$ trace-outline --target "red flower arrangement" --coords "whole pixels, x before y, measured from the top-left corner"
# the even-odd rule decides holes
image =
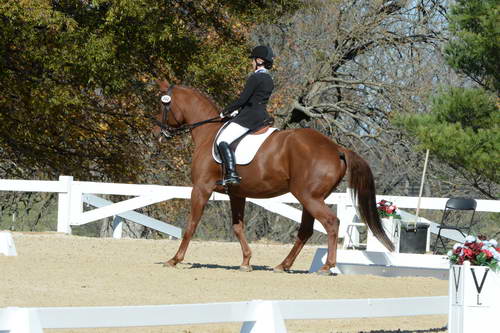
[[[458,243],[454,245],[453,250],[448,252],[448,256],[451,263],[455,265],[462,265],[465,261],[469,261],[472,265],[483,266],[487,266],[494,271],[500,270],[500,248],[496,240],[492,239],[488,241],[486,237],[482,236],[475,237],[473,236],[467,236],[463,245]]]
[[[377,203],[377,209],[379,216],[383,218],[390,217],[400,218],[399,214],[397,214],[397,208],[392,202],[385,200],[381,200],[381,201]]]

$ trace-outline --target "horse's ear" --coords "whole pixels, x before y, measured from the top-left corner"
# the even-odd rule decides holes
[[[158,79],[156,80],[155,80],[159,87],[161,91],[167,91],[168,87],[170,86],[169,82],[165,79],[162,80]]]

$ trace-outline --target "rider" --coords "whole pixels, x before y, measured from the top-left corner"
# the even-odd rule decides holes
[[[249,131],[255,130],[263,126],[270,120],[270,116],[266,110],[266,106],[274,88],[274,84],[272,79],[268,72],[272,67],[274,55],[270,47],[262,45],[254,48],[251,52],[250,56],[254,72],[248,78],[245,86],[238,99],[225,108],[221,114],[221,118],[230,117],[230,122],[222,132],[217,140],[218,149],[225,167],[225,173],[224,180],[217,183],[224,185],[229,184],[239,184],[241,179],[235,171],[235,158],[234,153],[230,147],[231,143],[242,136]]]

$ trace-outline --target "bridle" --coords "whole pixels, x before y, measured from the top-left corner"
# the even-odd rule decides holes
[[[159,126],[161,130],[160,132],[167,140],[177,135],[183,134],[195,128],[208,123],[213,123],[224,122],[224,119],[219,116],[202,121],[191,124],[182,125],[175,116],[175,113],[172,112],[173,119],[179,127],[173,128],[168,126],[167,123],[168,118],[168,114],[171,110],[172,92],[175,85],[171,85],[165,94],[161,96],[162,112],[162,120],[161,122],[154,118],[153,119],[155,123]]]

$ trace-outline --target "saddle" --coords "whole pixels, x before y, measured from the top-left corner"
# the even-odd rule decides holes
[[[241,137],[234,141],[230,146],[235,153],[236,165],[244,165],[248,164],[252,161],[260,147],[264,142],[273,132],[279,129],[266,125],[254,131],[250,131],[246,133]],[[212,154],[215,161],[220,164],[222,163],[218,150],[216,142],[218,137],[229,123],[227,121],[219,130],[214,140],[212,147]]]

